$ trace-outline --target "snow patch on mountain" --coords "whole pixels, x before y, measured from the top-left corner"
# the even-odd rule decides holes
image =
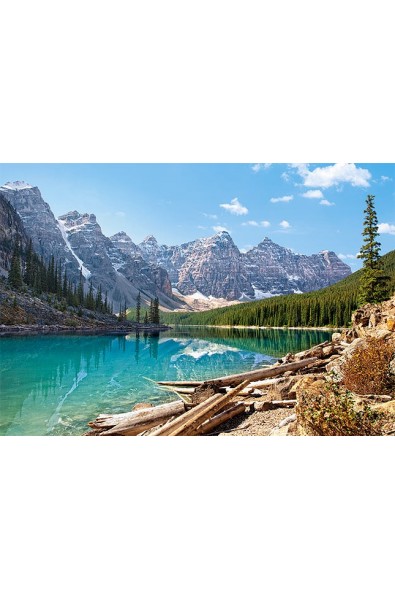
[[[34,187],[33,186],[23,181],[16,181],[14,182],[8,182],[1,186],[1,188],[5,188],[10,190],[14,190],[18,191],[26,189],[31,189]]]
[[[92,275],[90,271],[86,268],[83,262],[77,255],[72,248],[70,243],[68,239],[67,233],[64,221],[57,219],[57,223],[60,231],[67,247],[78,263],[82,273],[85,279],[89,279]]]

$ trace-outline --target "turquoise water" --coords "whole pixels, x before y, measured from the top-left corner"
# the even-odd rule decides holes
[[[250,370],[271,363],[288,352],[297,352],[328,339],[331,333],[320,331],[251,330],[236,330],[197,328],[176,328],[158,335],[96,336],[55,335],[12,337],[0,338],[0,435],[77,435],[87,430],[87,423],[101,413],[127,412],[138,401],[162,402],[176,399],[175,395],[155,385],[151,380],[165,380],[202,379]]]

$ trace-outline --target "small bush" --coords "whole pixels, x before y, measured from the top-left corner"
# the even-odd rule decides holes
[[[65,325],[69,327],[77,327],[78,323],[79,322],[75,319],[71,318],[66,318],[64,322]]]
[[[333,383],[322,384],[321,390],[315,389],[313,393],[303,393],[297,404],[296,411],[298,420],[308,435],[323,436],[367,436],[382,435],[383,416],[375,411],[367,404],[357,405],[349,391]]]
[[[391,343],[383,339],[371,338],[364,344],[356,349],[346,362],[343,369],[343,382],[346,388],[358,394],[386,394],[391,393],[394,389],[394,381],[390,374],[389,365],[394,355],[394,348]]]

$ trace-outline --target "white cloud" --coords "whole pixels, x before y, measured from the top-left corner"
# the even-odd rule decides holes
[[[383,175],[379,178],[382,180],[380,181],[384,183],[388,181],[392,181],[393,180],[389,177],[387,176],[383,176]]]
[[[210,219],[215,220],[219,219],[217,218],[219,217],[215,214],[202,213],[203,216]]]
[[[221,208],[223,208],[233,214],[238,215],[244,215],[248,213],[248,209],[239,202],[238,198],[233,198],[230,203],[219,204]]]
[[[381,223],[378,225],[378,232],[380,233],[384,233],[388,234],[395,235],[395,224]]]
[[[258,227],[259,225],[260,224],[256,221],[252,220],[245,222],[242,223],[243,226],[254,226]]]
[[[207,227],[199,225],[198,224],[197,228],[202,230],[206,230],[207,228]]]
[[[323,198],[323,194],[321,190],[309,190],[301,195],[306,198],[315,198],[320,199],[318,198]]]
[[[307,165],[291,165],[297,169],[299,175],[303,178],[303,185],[307,187],[315,187],[328,188],[332,186],[336,186],[342,183],[348,183],[355,187],[369,187],[369,181],[372,177],[370,172],[366,169],[356,167],[354,163],[339,163],[323,167],[318,167],[310,172]]]
[[[339,253],[336,255],[341,259],[355,259],[357,258],[356,255],[351,254],[347,254]]]
[[[261,226],[266,228],[270,226],[270,222],[266,220],[264,220],[260,222]]]
[[[266,170],[270,168],[272,164],[273,163],[258,163],[256,164],[255,164],[251,167],[252,171],[256,173],[260,171],[262,169]]]
[[[231,233],[229,229],[227,227],[216,225],[218,226],[213,226],[212,228],[216,233],[220,233],[225,231],[226,232]]]
[[[284,196],[270,199],[270,202],[275,203],[284,202],[288,202],[292,200],[293,199],[293,195],[286,195],[288,196]]]
[[[324,199],[320,201],[320,205],[329,206],[333,206],[336,204],[325,199]]]
[[[288,221],[284,220],[279,223],[280,227],[284,228],[282,229],[287,229],[291,227],[290,223]]]
[[[116,217],[125,217],[126,215],[126,213],[122,211],[118,211],[114,213]]]
[[[280,177],[285,181],[288,182],[290,181],[290,177],[288,171],[287,173],[286,171],[282,173]]]

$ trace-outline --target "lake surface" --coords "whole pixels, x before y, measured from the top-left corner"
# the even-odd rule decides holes
[[[144,401],[159,402],[174,400],[176,396],[154,384],[152,380],[168,380],[203,379],[255,369],[274,362],[288,352],[298,352],[331,338],[331,332],[312,330],[272,330],[193,328],[182,327],[158,334],[142,335],[96,336],[57,335],[6,337],[0,339],[0,435],[79,435],[88,429],[87,423],[101,413],[116,413],[129,411],[135,403]]]

